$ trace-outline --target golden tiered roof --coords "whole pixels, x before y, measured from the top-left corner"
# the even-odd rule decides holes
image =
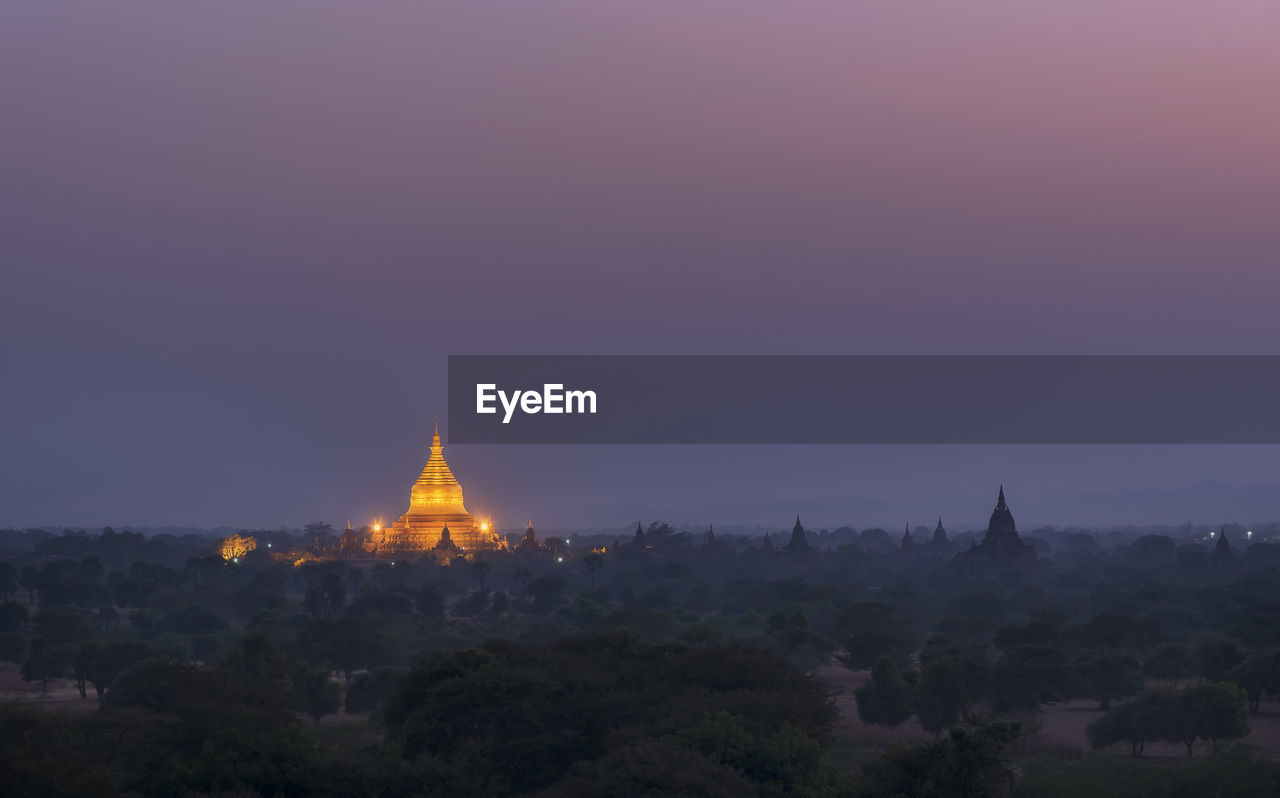
[[[385,527],[376,527],[363,546],[367,551],[377,554],[390,554],[408,552],[426,552],[435,550],[448,529],[448,538],[458,549],[467,550],[506,548],[506,541],[494,531],[486,519],[478,521],[466,510],[462,488],[445,461],[437,423],[433,435],[428,461],[411,488],[410,507],[395,523]]]
[[[452,473],[444,458],[437,423],[434,430],[429,459],[411,490],[410,514],[467,514],[461,486]]]

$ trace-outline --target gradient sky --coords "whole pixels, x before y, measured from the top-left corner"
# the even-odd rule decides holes
[[[3,3],[0,18],[0,525],[285,525],[399,515],[425,455],[432,413],[444,413],[446,355],[461,353],[1280,353],[1280,6],[1271,0],[1079,2],[542,2],[534,3]],[[942,511],[960,527],[982,523],[1002,480],[1021,522],[1084,519],[1074,495],[1176,489],[1207,481],[1280,486],[1280,450],[1262,447],[457,447],[448,452],[471,506],[515,526],[530,514],[545,528],[634,524],[635,519],[784,525],[794,506],[818,525],[925,523]],[[1169,521],[1183,518],[1154,499],[1129,514]],[[1231,521],[1241,509],[1210,503],[1184,512]]]

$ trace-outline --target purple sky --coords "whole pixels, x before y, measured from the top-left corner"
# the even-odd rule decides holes
[[[426,452],[431,414],[444,411],[444,358],[451,353],[1280,353],[1280,6],[1270,0],[1083,2],[681,2],[623,3],[4,3],[0,20],[0,525],[275,525],[399,515]],[[448,453],[472,506],[514,526],[531,514],[545,527],[632,524],[637,518],[784,525],[794,504],[820,525],[925,523],[942,511],[960,527],[981,523],[1002,480],[1021,523],[1087,518],[1062,496],[1187,487],[1204,481],[1280,485],[1280,451],[1272,447],[539,447],[453,447]],[[1153,500],[1128,514],[1172,521],[1182,517]],[[1208,520],[1247,520],[1212,502],[1194,510]]]

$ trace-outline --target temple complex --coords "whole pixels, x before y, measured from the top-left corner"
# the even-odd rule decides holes
[[[805,532],[798,514],[793,528],[790,540],[786,546],[786,550],[790,552],[806,552],[811,550],[806,538]]]
[[[995,509],[990,517],[987,531],[981,543],[972,545],[961,557],[970,563],[985,561],[1002,569],[1027,570],[1035,567],[1036,555],[1034,547],[1020,538],[1011,512],[1006,502],[1002,486],[1001,485]]]
[[[535,554],[541,552],[544,548],[537,537],[530,517],[525,535],[517,547],[517,552],[523,554]]]
[[[949,539],[943,526],[941,517],[939,517],[936,527],[930,540],[924,546],[925,550],[932,556],[938,557],[945,556],[949,556],[953,550],[953,545]]]
[[[376,555],[419,552],[423,553],[452,548],[462,551],[505,549],[506,541],[493,530],[487,521],[477,519],[465,509],[462,488],[445,461],[437,426],[434,432],[428,460],[418,479],[411,488],[409,509],[397,520],[389,526],[375,525],[364,543],[365,550]]]

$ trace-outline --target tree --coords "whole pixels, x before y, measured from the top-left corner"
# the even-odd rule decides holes
[[[826,761],[823,746],[804,732],[785,723],[781,729],[772,734],[754,733],[747,728],[740,717],[722,711],[715,713],[705,713],[700,723],[677,732],[674,739],[683,746],[729,766],[759,783],[772,785],[778,795],[813,795],[834,794],[839,777],[839,771]]]
[[[863,764],[861,794],[871,796],[927,796],[931,798],[969,798],[976,796],[995,798],[1010,795],[1014,785],[1014,773],[1002,753],[1021,733],[1021,725],[1010,721],[997,721],[974,729],[954,728],[947,737],[930,745],[899,747]]]
[[[322,545],[332,543],[334,539],[334,533],[331,525],[323,522],[312,522],[305,525],[303,529],[306,536],[312,539],[313,542]]]
[[[1105,748],[1121,742],[1129,743],[1132,756],[1137,757],[1142,755],[1146,743],[1169,738],[1171,734],[1171,704],[1174,694],[1172,690],[1154,690],[1143,693],[1133,700],[1113,709],[1087,726],[1086,733],[1093,748]]]
[[[1151,678],[1169,681],[1176,687],[1179,680],[1192,677],[1196,672],[1196,665],[1191,647],[1184,643],[1165,643],[1147,656],[1143,665],[1146,675]]]
[[[859,716],[864,722],[892,727],[899,725],[911,715],[913,703],[914,670],[905,679],[892,657],[880,656],[873,667],[870,680],[854,691]]]
[[[738,798],[743,795],[760,794],[759,783],[750,780],[728,765],[720,764],[712,757],[697,753],[671,743],[655,740],[639,740],[630,744],[609,750],[604,757],[578,766],[561,781],[542,794],[550,798],[567,798],[590,795],[636,798],[655,795],[684,796],[701,796],[705,798]]]
[[[344,709],[349,714],[368,713],[375,712],[397,687],[404,671],[394,668],[377,668],[355,676],[348,685],[345,696]]]
[[[1147,651],[1157,643],[1161,635],[1158,624],[1150,619],[1141,619],[1125,613],[1105,612],[1096,615],[1086,623],[1069,629],[1079,648],[1118,648],[1125,647],[1141,651]]]
[[[331,617],[341,609],[345,602],[346,591],[341,577],[336,571],[330,570],[325,572],[318,582],[313,581],[308,587],[304,601],[304,608],[314,616],[326,618]]]
[[[452,614],[458,617],[472,617],[482,614],[489,607],[490,599],[490,594],[488,590],[476,589],[464,598],[454,602],[452,606]]]
[[[1250,712],[1258,713],[1263,693],[1273,690],[1280,684],[1280,651],[1270,651],[1268,652],[1257,652],[1249,656],[1232,670],[1230,674],[1231,681],[1240,686],[1245,692],[1248,698]]]
[[[567,583],[563,576],[556,574],[549,574],[537,578],[528,585],[527,591],[534,597],[531,607],[533,613],[547,615],[560,606]]]
[[[492,569],[492,565],[488,560],[478,559],[472,565],[473,572],[477,579],[479,588],[482,592],[485,588],[485,584]]]
[[[251,536],[244,536],[234,533],[218,541],[218,551],[223,560],[236,562],[257,548],[257,540]]]
[[[297,710],[312,718],[313,722],[318,725],[322,716],[338,711],[341,706],[341,692],[337,684],[332,681],[327,670],[300,664],[294,668],[292,682],[297,701]]]
[[[71,675],[82,700],[86,700],[89,665],[92,659],[96,656],[99,646],[95,643],[87,643],[76,649],[71,666]]]
[[[38,636],[31,639],[26,660],[21,665],[20,673],[23,680],[30,682],[36,681],[40,682],[42,695],[47,695],[47,684],[49,680],[61,676],[65,669],[66,663],[62,656],[63,651],[49,643],[45,638]]]
[[[967,693],[965,666],[949,656],[934,656],[922,667],[920,681],[915,698],[915,711],[923,729],[938,735],[961,720],[970,703]]]
[[[444,615],[446,604],[444,595],[436,585],[428,584],[419,589],[415,597],[415,604],[418,612],[428,617],[439,618]]]
[[[591,585],[594,589],[596,575],[604,564],[604,556],[597,552],[590,552],[583,557],[583,564],[585,569],[589,574]]]
[[[82,578],[89,581],[98,582],[102,580],[104,573],[104,567],[101,558],[95,555],[83,559],[81,564]]]
[[[25,660],[26,642],[22,635],[11,633],[0,633],[0,661],[16,663],[20,665]]]
[[[1171,737],[1186,744],[1188,758],[1193,757],[1193,746],[1197,739],[1209,740],[1213,753],[1218,753],[1221,741],[1244,737],[1248,732],[1246,695],[1235,684],[1206,681],[1183,689],[1176,694],[1172,702]]]
[[[295,685],[296,663],[292,662],[282,649],[263,633],[252,631],[244,635],[218,668],[215,677],[220,682],[223,700],[245,705],[264,715],[263,719],[275,724],[283,724],[296,717],[302,703]],[[206,701],[219,695],[216,691],[211,695],[191,697],[198,701]]]
[[[0,604],[0,633],[7,634],[17,632],[20,626],[28,621],[29,615],[27,608],[23,605],[14,601],[6,601]]]
[[[312,621],[297,637],[297,650],[310,661],[322,663],[330,670],[340,672],[348,681],[356,670],[384,665],[389,658],[389,645],[385,636],[366,623],[351,617],[342,617],[337,619]]]
[[[18,574],[16,567],[11,561],[0,561],[0,601],[7,602],[19,587]]]
[[[98,623],[102,625],[103,629],[109,630],[118,619],[119,615],[112,604],[104,604],[98,609],[97,616]]]
[[[1053,703],[1065,697],[1075,680],[1075,675],[1067,665],[1062,651],[1054,647],[1036,646],[1021,646],[1009,652],[994,666],[992,675],[994,687],[993,708],[998,712],[1021,709],[1038,709],[1041,704]]]
[[[920,653],[921,666],[926,666],[933,658],[941,656],[950,658],[961,665],[964,671],[964,682],[966,698],[969,704],[986,699],[990,696],[992,684],[992,665],[988,658],[987,646],[981,645],[955,645],[942,638],[935,636],[927,640]]]
[[[528,595],[528,585],[534,573],[528,568],[522,567],[516,569],[513,574],[514,578],[521,585],[521,595]]]
[[[29,598],[28,604],[35,604],[35,590],[40,586],[41,578],[39,571],[33,566],[29,565],[24,565],[21,569],[19,575],[19,582],[21,587],[28,590]]]
[[[1242,646],[1234,640],[1218,633],[1201,637],[1195,641],[1193,651],[1199,675],[1208,681],[1225,681],[1229,679],[1231,671],[1246,658],[1246,653]]]
[[[1083,694],[1098,700],[1101,709],[1109,709],[1111,700],[1135,695],[1143,689],[1145,677],[1141,664],[1134,653],[1122,649],[1107,648],[1086,651],[1077,656],[1073,663],[1082,680],[1080,687]]]
[[[92,639],[95,633],[92,625],[86,616],[76,612],[58,609],[46,609],[38,613],[34,618],[35,634],[44,638],[53,646],[77,646]]]
[[[882,655],[889,656],[899,663],[905,663],[914,641],[908,632],[909,624],[896,613],[892,607],[879,602],[860,602],[845,609],[836,624],[844,633],[846,654],[842,659],[846,667],[857,670],[869,667]]]
[[[189,635],[214,634],[228,629],[228,622],[217,613],[205,606],[196,604],[187,607],[171,614],[160,621],[159,628],[163,631],[169,631]]]
[[[397,584],[403,584],[410,573],[412,569],[412,564],[407,560],[402,559],[391,562],[392,567],[391,576]]]
[[[389,742],[405,761],[432,760],[490,775],[502,788],[480,785],[475,794],[526,794],[550,788],[539,795],[610,795],[633,796],[660,794],[667,771],[682,764],[690,746],[748,794],[781,794],[781,790],[765,791],[760,783],[743,785],[743,776],[720,762],[741,761],[743,735],[715,723],[725,734],[716,742],[714,732],[681,738],[680,731],[702,725],[708,713],[736,715],[748,748],[771,736],[774,750],[751,767],[795,772],[814,759],[809,743],[785,729],[789,726],[818,741],[827,740],[836,715],[824,688],[786,663],[776,652],[739,646],[703,647],[668,641],[650,644],[628,634],[612,633],[563,638],[538,647],[494,639],[474,648],[440,653],[407,672],[379,715]],[[623,768],[624,764],[611,757],[634,741],[662,740],[665,760],[645,763],[645,768],[612,781],[606,767],[582,783],[571,779],[573,772],[596,771],[606,759]],[[720,792],[696,791],[677,780],[670,782],[670,795],[712,795]],[[791,794],[825,794],[818,790],[795,789]],[[714,738],[706,754],[703,743]]]
[[[133,607],[138,608],[145,607],[149,598],[158,590],[159,586],[154,580],[130,576],[119,582],[114,589],[114,602],[122,607]]]
[[[81,648],[81,655],[84,659],[78,666],[78,677],[92,684],[97,694],[100,706],[105,704],[107,691],[118,675],[133,665],[155,654],[146,644],[126,641],[108,643],[101,645],[88,645]]]

